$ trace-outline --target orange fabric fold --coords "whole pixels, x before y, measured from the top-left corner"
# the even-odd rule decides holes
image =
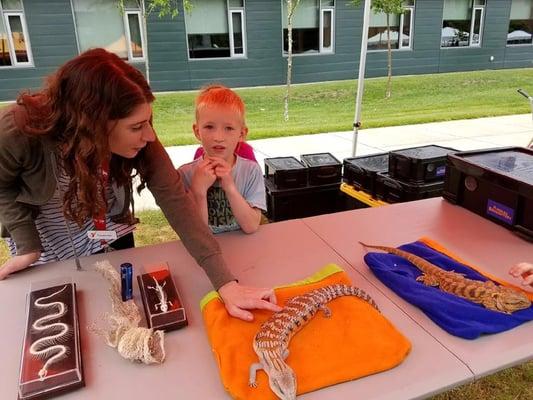
[[[388,320],[365,301],[355,297],[349,296],[338,298],[327,304],[333,315],[326,319],[321,311],[300,331],[294,336],[289,344],[289,355],[286,362],[295,372],[297,379],[298,395],[324,387],[387,370],[401,363],[410,351],[411,344]],[[250,364],[259,362],[253,349],[252,341],[261,324],[273,314],[268,311],[254,310],[255,321],[251,323],[232,318],[227,313],[221,300],[217,297],[212,297],[203,307],[203,316],[207,332],[224,387],[234,399],[278,399],[270,389],[266,373],[260,369],[257,374],[257,388],[248,387],[249,371]],[[284,304],[288,298],[331,284],[341,283],[350,285],[351,281],[346,273],[337,266],[330,265],[324,268],[330,272],[320,274],[325,276],[313,282],[299,283],[276,289],[276,294],[279,304]]]
[[[468,262],[462,259],[458,256],[446,248],[436,241],[432,239],[427,237],[422,237],[419,241],[439,252],[463,264],[489,279],[500,284],[500,285],[512,288],[523,293],[533,302],[533,293],[529,292],[518,286],[510,283],[489,273],[484,271],[479,267]]]

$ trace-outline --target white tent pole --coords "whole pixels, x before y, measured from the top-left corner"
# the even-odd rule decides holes
[[[357,90],[355,106],[355,113],[353,126],[354,130],[352,152],[352,157],[356,156],[357,143],[358,135],[358,131],[361,125],[361,112],[362,100],[364,89],[364,83],[368,37],[368,32],[371,4],[371,0],[364,0],[364,11],[362,33],[361,50],[360,54],[359,71]]]

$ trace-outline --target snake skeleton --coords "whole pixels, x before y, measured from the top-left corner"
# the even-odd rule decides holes
[[[40,309],[57,309],[55,313],[48,314],[38,319],[32,324],[32,328],[38,332],[49,332],[49,335],[36,340],[31,346],[29,350],[30,354],[39,358],[46,360],[38,373],[39,379],[44,380],[48,373],[49,367],[53,364],[58,362],[67,356],[69,349],[67,346],[57,343],[68,339],[70,330],[68,325],[60,322],[48,323],[50,321],[61,317],[66,314],[67,310],[65,303],[59,301],[45,302],[65,290],[69,285],[65,285],[63,288],[47,296],[40,297],[34,301],[34,306]]]
[[[284,361],[288,355],[288,344],[292,337],[309,322],[318,311],[322,310],[327,318],[332,314],[326,304],[336,298],[343,296],[353,296],[361,298],[379,311],[377,305],[369,295],[359,288],[342,284],[336,284],[327,286],[290,298],[285,304],[282,310],[274,314],[262,324],[253,341],[253,348],[260,362],[250,365],[249,385],[256,388],[256,371],[262,368],[268,376],[271,389],[281,400],[294,400],[296,396],[296,378],[294,372]]]
[[[113,266],[106,260],[95,263],[95,269],[110,283],[109,294],[111,301],[112,309],[111,313],[106,314],[105,319],[109,325],[105,328],[99,328],[94,324],[89,327],[91,331],[104,337],[108,345],[117,349],[120,355],[125,358],[132,361],[138,361],[148,364],[155,363],[159,364],[163,362],[165,358],[164,339],[164,331],[160,330],[155,330],[139,326],[141,319],[140,311],[134,301],[130,300],[123,302],[121,298],[120,281],[120,276]]]

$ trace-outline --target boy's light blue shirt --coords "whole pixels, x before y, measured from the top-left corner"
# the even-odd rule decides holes
[[[237,155],[235,164],[232,169],[231,173],[238,191],[251,206],[266,211],[266,199],[264,182],[262,172],[259,165],[256,161],[245,159]],[[219,183],[215,182],[209,189],[207,195],[208,221],[209,226],[214,233],[218,233],[240,229],[231,209],[229,201]],[[186,189],[190,189],[194,172],[202,158],[199,158],[191,162],[183,165],[178,169],[183,179]]]

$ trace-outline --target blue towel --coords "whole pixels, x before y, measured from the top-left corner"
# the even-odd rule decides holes
[[[377,277],[394,292],[407,301],[421,309],[427,316],[448,333],[466,339],[474,339],[483,334],[492,334],[511,329],[525,322],[533,320],[533,306],[526,309],[507,314],[487,309],[483,306],[443,291],[436,287],[431,287],[415,280],[422,274],[420,270],[401,257],[386,253],[369,252],[364,257],[366,263]],[[463,274],[470,279],[487,281],[487,278],[470,268],[420,242],[416,242],[404,245],[398,248],[421,257],[441,268]]]

